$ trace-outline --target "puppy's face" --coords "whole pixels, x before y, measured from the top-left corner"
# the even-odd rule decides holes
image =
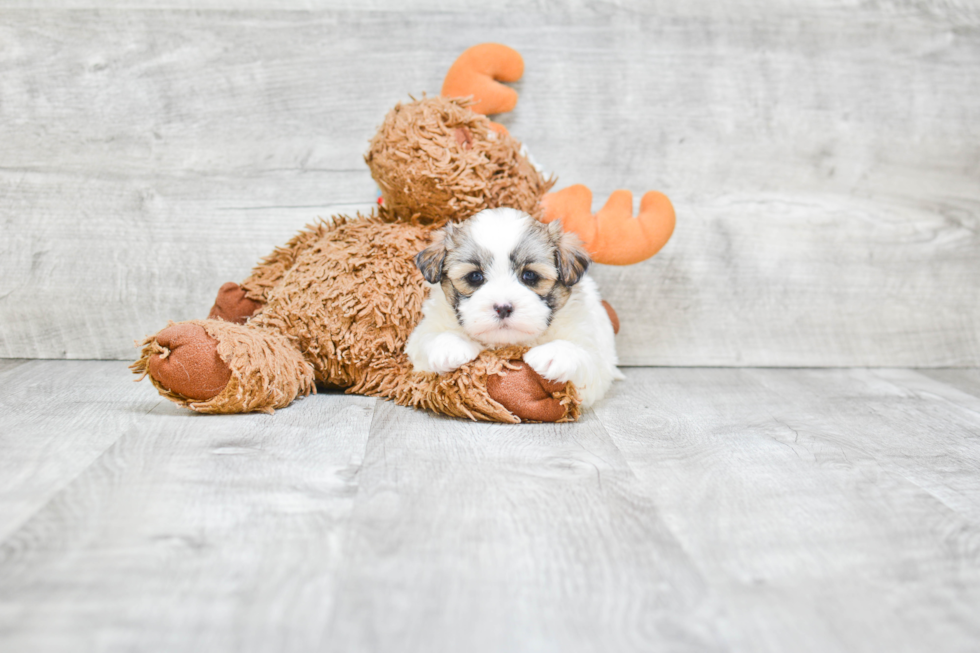
[[[591,261],[575,235],[563,233],[559,220],[546,225],[517,210],[502,208],[482,211],[461,224],[449,224],[435,235],[433,243],[416,256],[416,263],[428,282],[440,285],[462,328],[473,339],[486,344],[518,344],[530,341],[541,335],[549,326],[555,313],[567,302],[571,289],[585,273]]]

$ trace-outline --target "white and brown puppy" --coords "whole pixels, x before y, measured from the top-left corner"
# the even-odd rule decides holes
[[[613,329],[593,279],[586,274],[591,261],[576,235],[563,233],[559,221],[544,225],[518,209],[500,208],[482,211],[461,224],[449,224],[436,233],[432,244],[416,256],[416,262],[431,290],[423,306],[423,317],[406,344],[406,351],[416,371],[447,373],[476,358],[483,349],[512,344],[530,345],[523,360],[542,377],[557,382],[572,381],[586,407],[603,397],[613,380],[622,377],[618,370]]]

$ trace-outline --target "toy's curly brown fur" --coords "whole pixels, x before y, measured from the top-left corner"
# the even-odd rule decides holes
[[[449,220],[462,220],[487,207],[516,206],[533,213],[552,182],[543,178],[520,152],[520,145],[511,136],[491,131],[489,120],[466,109],[468,101],[435,97],[395,106],[373,140],[366,159],[383,192],[384,204],[369,216],[341,217],[311,225],[261,262],[241,285],[240,298],[262,307],[242,325],[211,319],[174,325],[145,341],[134,371],[149,376],[162,395],[195,411],[208,413],[269,412],[315,390],[314,382],[453,416],[507,422],[530,418],[566,420],[578,418],[578,395],[573,385],[540,384],[550,409],[534,408],[532,396],[511,412],[488,393],[488,378],[529,373],[519,362],[524,349],[512,348],[487,352],[449,375],[415,373],[403,350],[406,340],[418,322],[426,290],[413,256],[427,245],[432,231]],[[214,395],[201,377],[202,359],[219,357],[231,372],[224,388]],[[181,338],[172,338],[175,329],[182,329]]]
[[[425,287],[412,259],[427,244],[431,231],[449,221],[461,221],[486,208],[517,207],[545,222],[561,219],[582,237],[611,262],[633,261],[653,254],[667,239],[673,227],[673,212],[665,198],[645,196],[638,219],[633,221],[631,204],[622,192],[594,217],[591,213],[591,195],[583,186],[545,195],[554,182],[539,173],[504,127],[490,121],[485,115],[513,110],[518,93],[500,83],[520,79],[524,62],[518,52],[499,44],[480,44],[465,51],[450,68],[443,83],[443,96],[399,104],[389,112],[364,157],[382,193],[383,205],[369,216],[348,220],[342,216],[310,226],[260,263],[243,283],[223,285],[208,320],[173,324],[143,342],[140,358],[131,368],[149,377],[163,396],[200,412],[271,411],[315,390],[315,382],[454,416],[509,422],[524,420],[563,421],[578,417],[578,395],[573,385],[546,381],[521,360],[525,349],[512,347],[483,352],[476,360],[445,376],[415,373],[402,349],[419,318]],[[620,252],[619,240],[630,245]]]
[[[443,85],[444,94],[466,98],[425,98],[392,108],[364,156],[382,192],[383,205],[369,216],[351,220],[341,217],[312,225],[262,261],[242,284],[224,284],[208,320],[173,324],[143,342],[140,358],[131,366],[134,372],[149,377],[162,395],[195,411],[211,413],[270,411],[288,405],[295,397],[315,392],[314,382],[455,416],[509,422],[524,420],[560,421],[578,418],[578,396],[573,385],[546,381],[521,360],[524,350],[512,347],[483,352],[476,360],[445,376],[415,373],[402,349],[419,318],[426,287],[412,260],[427,243],[432,230],[450,221],[463,221],[481,210],[506,206],[522,210],[547,223],[561,218],[565,229],[576,232],[590,248],[594,261],[626,265],[654,255],[671,235],[675,219],[669,200],[658,193],[646,193],[635,221],[628,191],[616,191],[599,214],[591,214],[591,192],[582,185],[545,195],[554,182],[541,176],[506,129],[481,115],[512,110],[518,94],[499,82],[520,79],[524,63],[518,52],[498,44],[480,44],[465,51],[450,68]],[[614,326],[619,324],[614,311],[606,306]]]
[[[511,136],[491,130],[489,119],[468,110],[469,101],[447,99],[438,97],[394,106],[371,143],[365,159],[383,194],[385,207],[393,219],[424,224],[441,224],[447,221],[461,221],[484,209],[504,206],[519,209],[541,219],[540,199],[555,182],[544,179],[520,152],[520,146]]]

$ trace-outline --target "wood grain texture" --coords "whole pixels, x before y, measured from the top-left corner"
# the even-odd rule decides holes
[[[149,406],[135,406],[128,404],[133,398],[132,388],[107,375],[117,375],[122,371],[118,363],[71,362],[53,368],[37,361],[3,361],[0,371],[0,447],[4,463],[0,475],[0,539],[15,531],[117,440],[127,426],[152,407],[160,405],[163,400],[151,400]],[[114,405],[122,409],[106,415],[106,407]]]
[[[931,378],[954,387],[973,396],[980,397],[980,371],[976,368],[969,368],[965,369],[949,369],[919,370],[920,373]]]
[[[271,416],[200,416],[161,401],[147,384],[132,384],[122,362],[32,361],[0,375],[0,614],[0,651],[269,651],[362,650],[392,652],[654,651],[976,651],[980,637],[980,398],[917,372],[900,369],[803,370],[635,369],[579,424],[498,426],[445,419],[361,397],[317,394]]]
[[[336,597],[335,581],[375,400],[334,394],[313,396],[274,416],[246,415],[213,420],[184,411],[126,379],[122,363],[68,363],[34,362],[28,371],[47,380],[47,387],[34,387],[35,403],[58,401],[66,390],[76,413],[84,405],[82,420],[62,414],[49,418],[50,436],[42,429],[5,411],[1,419],[3,496],[30,503],[35,513],[0,543],[0,649],[7,651],[55,650],[191,650],[262,651],[313,650]],[[63,450],[77,439],[100,451],[98,455],[72,458],[77,467],[70,469],[42,452],[56,434]],[[23,479],[34,468],[59,478],[56,490]],[[72,374],[85,370],[91,377],[82,390],[66,387]],[[95,382],[113,392],[98,400],[88,394]],[[98,414],[101,431],[86,429],[87,414]],[[3,524],[21,513],[3,502]]]
[[[0,359],[0,375],[6,372],[29,362],[29,359]]]
[[[980,621],[974,608],[980,601],[980,509],[980,400],[907,370],[635,370],[596,411],[609,435],[656,504],[722,607],[719,630],[733,650],[870,651],[974,650],[980,640]]]
[[[636,486],[633,473],[592,414],[576,425],[513,425],[473,424],[434,417],[379,403],[360,477],[361,485],[349,536],[351,557],[340,582],[343,597],[331,621],[330,640],[339,650],[434,651],[576,651],[725,650],[713,624],[712,607],[694,565],[662,522],[658,510]]]
[[[542,13],[566,13],[579,16],[593,14],[602,15],[617,11],[665,17],[710,15],[754,18],[792,16],[800,11],[800,4],[794,0],[744,0],[734,3],[720,3],[716,0],[689,0],[681,4],[670,0],[537,0],[530,6],[520,0],[501,0],[492,4],[477,0],[406,0],[397,4],[389,0],[162,0],[155,2],[147,0],[4,0],[2,7],[10,9],[145,9],[210,10],[345,11],[375,12],[380,11],[462,13],[481,11],[487,14],[528,13],[529,8]],[[838,11],[849,10],[858,14],[867,8],[884,15],[893,14],[959,22],[972,25],[980,24],[980,8],[970,0],[946,0],[936,3],[920,0],[880,0],[870,7],[854,0],[810,0],[805,4],[812,11]]]
[[[587,183],[596,193],[596,208],[615,188],[660,189],[672,196],[680,217],[675,238],[660,255],[641,265],[595,272],[624,325],[619,345],[625,365],[966,366],[980,363],[980,94],[980,31],[976,3],[826,1],[802,7],[778,0],[731,3],[541,3],[519,11],[505,3],[489,12],[468,3],[373,4],[229,2],[204,5],[231,11],[142,10],[58,10],[100,4],[19,2],[24,9],[0,9],[0,259],[0,357],[131,358],[132,341],[176,319],[204,316],[220,283],[243,277],[254,261],[315,217],[370,206],[375,188],[360,157],[386,110],[409,95],[436,91],[448,63],[466,46],[491,38],[519,48],[527,62],[518,109],[501,120],[563,184]]]

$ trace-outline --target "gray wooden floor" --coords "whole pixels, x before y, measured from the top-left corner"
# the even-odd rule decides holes
[[[632,368],[606,401],[577,424],[504,426],[445,420],[363,397],[321,393],[273,415],[205,417],[180,410],[131,378],[122,362],[1,360],[0,365],[0,651],[660,651],[980,651],[980,376],[979,370]]]

